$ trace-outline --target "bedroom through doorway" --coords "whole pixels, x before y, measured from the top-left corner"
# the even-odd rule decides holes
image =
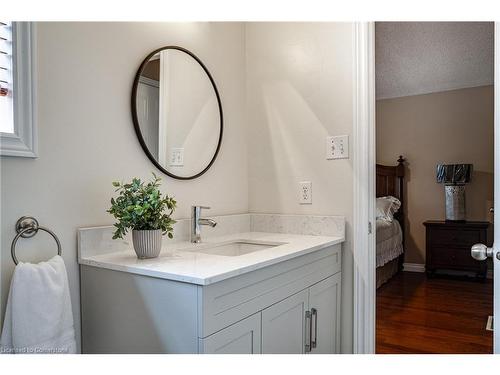
[[[493,313],[492,259],[481,261],[471,258],[471,246],[479,242],[491,247],[493,242],[494,137],[494,22],[377,22],[375,28],[376,136],[376,353],[398,354],[429,353],[493,353],[493,339],[490,317]]]

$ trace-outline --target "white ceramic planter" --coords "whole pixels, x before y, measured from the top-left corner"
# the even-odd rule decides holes
[[[162,233],[161,228],[157,230],[133,230],[132,232],[133,246],[138,258],[141,259],[154,258],[159,256],[161,249]]]

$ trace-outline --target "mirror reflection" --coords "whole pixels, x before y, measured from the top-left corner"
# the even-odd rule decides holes
[[[148,155],[157,166],[172,177],[186,179],[197,177],[206,171],[215,159],[220,143],[222,132],[222,113],[217,89],[207,69],[192,53],[178,47],[167,47],[153,54],[144,62],[136,80],[134,117],[135,127],[142,145]]]

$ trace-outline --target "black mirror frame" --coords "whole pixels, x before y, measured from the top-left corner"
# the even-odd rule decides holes
[[[156,49],[148,55],[146,57],[141,64],[137,72],[133,83],[131,101],[132,116],[135,132],[142,148],[151,161],[160,171],[173,178],[181,180],[190,180],[201,176],[212,166],[215,161],[220,149],[223,135],[223,114],[220,96],[214,80],[206,66],[203,63],[194,53],[182,47],[176,46],[167,46]],[[143,138],[139,124],[137,113],[137,103],[136,99],[138,86],[140,77],[146,65],[153,56],[159,52],[168,49],[174,49],[185,53],[192,57],[203,69],[207,75],[211,83],[216,95],[219,110],[220,122],[220,130],[218,143],[214,154],[208,165],[200,172],[192,176],[184,177],[175,175],[167,171],[154,157],[149,150]]]

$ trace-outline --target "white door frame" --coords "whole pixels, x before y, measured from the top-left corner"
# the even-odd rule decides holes
[[[353,122],[353,144],[354,150],[353,157],[354,179],[353,234],[354,276],[354,306],[353,349],[354,353],[375,353],[375,292],[376,288],[375,269],[375,169],[376,160],[375,147],[375,22],[356,22],[353,27],[353,71],[354,75]]]
[[[494,222],[500,223],[500,202],[498,197],[500,196],[500,153],[498,150],[500,143],[500,24],[495,21],[494,42],[494,122]],[[493,245],[495,254],[493,258],[494,272],[494,315],[496,315],[493,322],[494,326],[494,354],[500,354],[500,264],[500,259],[496,258],[499,252],[500,236],[500,225],[494,225],[494,243]]]
[[[353,164],[354,172],[353,243],[354,265],[354,307],[353,353],[375,353],[375,308],[376,304],[375,253],[375,235],[369,229],[375,225],[375,167],[376,163],[375,140],[375,22],[360,22],[353,25],[354,96],[353,108],[354,160]],[[500,24],[495,22],[495,100],[495,197],[500,196],[500,152],[496,151],[500,143],[500,73]],[[500,354],[500,295],[494,301],[494,307],[497,317],[494,321],[494,353]],[[499,251],[500,233],[500,225],[495,225],[495,253]],[[500,221],[500,202],[495,198],[495,223]],[[500,294],[500,275],[494,279],[494,290]],[[495,271],[500,271],[500,259],[494,259]]]

